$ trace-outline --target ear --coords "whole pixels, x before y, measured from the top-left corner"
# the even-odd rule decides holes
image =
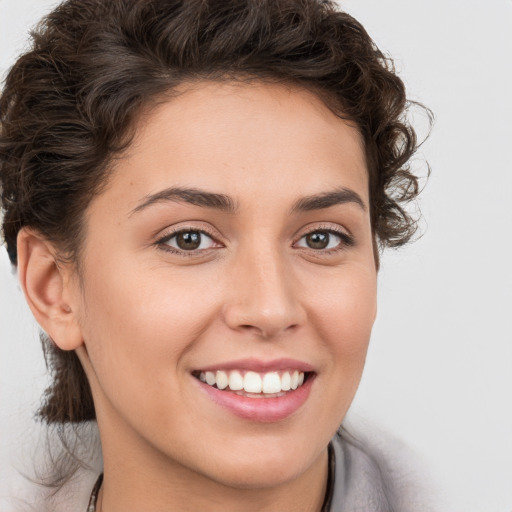
[[[73,350],[83,344],[83,339],[77,316],[78,303],[72,299],[77,296],[77,288],[78,284],[72,270],[71,265],[58,264],[56,248],[38,233],[27,228],[23,228],[19,233],[17,240],[18,262],[18,274],[20,283],[31,311],[39,324],[61,350]]]

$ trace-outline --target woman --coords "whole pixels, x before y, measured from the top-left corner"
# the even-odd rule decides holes
[[[30,308],[44,332],[43,343],[55,378],[39,414],[50,424],[65,425],[97,420],[105,468],[90,496],[88,511],[173,510],[396,510],[399,506],[393,485],[377,463],[346,435],[336,434],[359,384],[375,314],[379,247],[403,245],[413,234],[415,225],[402,206],[417,195],[417,181],[406,166],[416,147],[415,133],[405,120],[405,87],[361,26],[328,2],[279,0],[267,1],[71,0],[62,4],[40,24],[31,50],[19,59],[8,76],[0,102],[3,234]]]

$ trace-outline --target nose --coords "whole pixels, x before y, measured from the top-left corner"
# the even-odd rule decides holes
[[[290,266],[279,254],[277,250],[269,249],[265,251],[254,252],[239,257],[230,272],[228,298],[224,307],[224,318],[227,325],[233,330],[251,333],[261,338],[266,339],[278,337],[286,332],[295,330],[302,325],[306,317],[305,311],[297,294],[297,283]]]

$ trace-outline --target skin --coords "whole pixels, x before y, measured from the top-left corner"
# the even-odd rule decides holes
[[[236,511],[321,510],[327,475],[327,446],[346,413],[360,380],[376,310],[376,271],[368,204],[368,180],[362,140],[356,129],[334,115],[316,95],[301,88],[274,84],[198,83],[186,87],[181,95],[154,108],[141,117],[134,142],[125,156],[117,162],[107,188],[92,201],[85,214],[86,235],[79,274],[74,265],[57,263],[57,250],[32,231],[24,229],[19,236],[19,275],[30,306],[41,325],[64,350],[77,350],[92,387],[103,450],[105,475],[98,508],[111,512],[182,510]],[[316,374],[307,401],[283,421],[261,422],[240,418],[218,405],[202,392],[193,370],[248,357],[266,361],[285,357],[307,362]],[[174,200],[159,200],[141,208],[148,197],[170,187],[186,187],[229,196],[237,211],[230,212]],[[304,211],[291,211],[299,199],[313,195],[342,190],[349,190],[361,199]],[[206,231],[200,251],[176,250],[176,239],[161,241],[178,229]],[[308,247],[307,232],[336,230],[353,238],[353,245],[331,233],[329,250]]]

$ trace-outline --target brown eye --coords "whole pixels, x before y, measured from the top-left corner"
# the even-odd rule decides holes
[[[305,240],[308,247],[314,249],[324,249],[329,246],[330,237],[330,233],[323,231],[314,232],[309,234],[305,236]]]
[[[194,250],[200,247],[201,241],[201,233],[196,231],[190,231],[188,232],[182,232],[176,235],[176,244],[180,249],[185,250]]]
[[[178,251],[192,251],[209,249],[215,246],[214,240],[204,232],[197,230],[186,230],[175,233],[160,242]]]
[[[322,251],[327,252],[327,251],[340,249],[351,246],[355,243],[350,235],[332,230],[320,229],[319,230],[308,233],[302,236],[295,245],[297,247],[311,249],[317,251]]]

